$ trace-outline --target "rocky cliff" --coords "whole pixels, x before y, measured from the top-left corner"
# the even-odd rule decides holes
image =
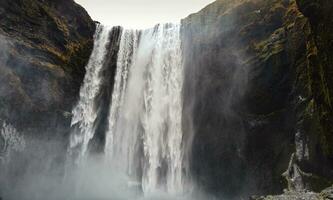
[[[19,129],[28,132],[40,133],[44,135],[53,134],[57,132],[63,134],[64,130],[56,131],[68,126],[69,113],[78,95],[80,86],[85,72],[85,67],[92,49],[95,24],[84,9],[72,0],[2,0],[0,4],[0,40],[1,44],[0,57],[0,119],[12,124]]]
[[[281,193],[283,188],[294,190],[309,189],[319,191],[332,183],[332,159],[331,154],[332,140],[330,96],[332,87],[330,83],[332,62],[331,15],[332,7],[328,1],[324,1],[264,0],[218,0],[201,11],[183,20],[183,29],[182,34],[186,76],[184,91],[184,112],[187,117],[184,121],[184,129],[193,135],[192,168],[195,178],[207,191],[231,197],[253,194]],[[298,171],[286,171],[293,153],[296,157],[292,164]],[[300,182],[294,182],[296,174],[299,174]]]
[[[332,32],[333,28],[333,12],[332,14],[333,7],[332,2],[323,0],[310,1],[304,0],[297,0],[297,3],[301,11],[307,18],[309,22],[306,32],[306,36],[307,44],[306,48],[307,60],[307,73],[303,75],[308,77],[306,82],[304,83],[307,93],[306,93],[308,112],[304,114],[307,118],[304,122],[305,135],[310,143],[310,155],[308,159],[303,160],[303,165],[305,167],[320,171],[320,174],[332,178],[333,176],[332,164],[333,160],[333,148],[332,144],[333,140],[333,130],[332,123],[333,118],[332,105],[333,85],[332,72],[333,60],[332,56],[333,48],[333,36]]]

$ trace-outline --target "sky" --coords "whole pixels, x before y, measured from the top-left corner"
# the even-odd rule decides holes
[[[138,29],[149,28],[159,23],[176,22],[192,13],[199,11],[214,0],[74,0],[85,8],[93,19],[102,23],[102,24],[114,26],[116,25],[120,25],[126,28],[136,28]]]

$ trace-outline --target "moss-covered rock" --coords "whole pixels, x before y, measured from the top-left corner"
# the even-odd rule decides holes
[[[332,59],[330,33],[329,29],[322,26],[317,28],[312,25],[315,19],[331,19],[328,14],[320,15],[313,13],[314,20],[308,19],[299,2],[292,0],[240,0],[234,1],[218,0],[201,11],[188,17],[182,21],[183,25],[182,37],[185,56],[184,116],[189,116],[184,119],[184,131],[193,134],[192,170],[197,181],[208,191],[230,197],[254,194],[280,193],[288,186],[281,175],[287,169],[290,156],[296,151],[297,163],[304,172],[312,174],[310,189],[320,191],[330,183],[332,171],[330,153],[333,142],[331,136],[331,84],[331,65],[326,63]],[[303,9],[318,10],[317,1],[307,1],[313,4]],[[330,4],[326,9],[332,11]],[[315,33],[323,35],[317,37]]]
[[[1,84],[0,103],[0,118],[14,124],[18,129],[45,134],[48,132],[53,133],[52,128],[47,128],[50,124],[54,124],[58,119],[60,123],[67,121],[61,114],[65,111],[70,111],[78,95],[80,86],[85,73],[85,66],[89,58],[93,45],[93,36],[95,28],[95,24],[84,9],[77,4],[72,0],[5,0],[0,2],[0,38],[1,42],[0,63],[0,80]]]
[[[332,22],[333,14],[333,5],[331,1],[325,0],[307,1],[309,0],[297,0],[299,7],[304,14],[310,21],[309,27],[307,32],[307,49],[308,71],[308,86],[314,103],[313,107],[313,111],[319,124],[316,131],[308,134],[312,134],[314,138],[317,138],[317,148],[315,151],[317,157],[320,156],[325,159],[325,163],[330,165],[332,169],[333,163],[333,122],[332,102],[333,88],[333,76],[332,78],[333,70],[332,68],[333,64],[333,58],[332,54],[333,50],[333,20]],[[332,170],[330,170],[331,176],[332,178]]]

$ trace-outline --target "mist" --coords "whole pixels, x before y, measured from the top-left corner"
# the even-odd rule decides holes
[[[9,70],[5,68],[6,62],[8,61],[9,53],[9,39],[6,37],[0,34],[0,69],[0,73],[5,74],[9,73]],[[8,95],[10,91],[8,87],[6,87],[6,84],[0,84],[0,95],[2,98],[8,96]],[[5,77],[1,76],[0,81],[0,83],[4,83],[6,82]]]
[[[157,189],[158,181],[163,180],[162,176],[170,176],[168,186],[174,190],[179,190],[181,181],[177,181],[188,164],[184,167],[178,166],[181,162],[181,139],[171,135],[166,147],[154,146],[155,142],[150,144],[149,148],[157,165],[163,159],[165,170],[170,158],[176,159],[173,164],[169,166],[172,171],[167,173],[176,173],[164,175],[159,173],[154,174],[154,168],[149,169],[148,161],[143,170],[150,170],[147,176],[154,175],[147,180],[151,191],[145,195],[141,180],[136,180],[128,174],[124,167],[139,167],[134,165],[130,166],[125,159],[126,154],[120,154],[110,160],[105,157],[106,153],[93,154],[89,148],[96,130],[95,121],[92,122],[91,128],[85,130],[93,135],[88,137],[86,141],[73,139],[76,133],[75,125],[79,122],[73,117],[69,134],[68,130],[70,125],[67,121],[64,125],[56,116],[49,127],[41,129],[46,132],[37,132],[38,127],[26,129],[22,126],[15,127],[17,123],[1,121],[0,153],[0,197],[6,200],[57,200],[61,199],[76,200],[112,199],[117,200],[137,199],[141,200],[164,200],[173,199],[177,200],[210,199],[199,188],[177,194],[171,194],[161,187],[161,189]],[[128,96],[125,106],[124,118],[128,118],[133,127],[137,126],[141,112],[148,112],[135,106],[132,97],[143,102],[142,94],[146,89],[144,76],[147,76],[147,66],[159,68],[163,63],[171,62],[168,56],[179,56],[177,51],[180,46],[178,39],[179,27],[168,24],[158,26],[154,29],[147,30],[141,44],[139,55],[144,55],[145,60],[137,60],[133,66],[132,78],[129,84]],[[157,90],[163,86],[161,82],[157,82],[158,85],[152,85],[157,92],[154,97],[156,114],[149,120],[155,124],[160,123],[161,128],[166,123],[170,123],[168,133],[156,126],[146,137],[154,137],[156,132],[162,133],[153,139],[158,142],[164,138],[162,134],[180,134],[180,123],[179,114],[171,112],[181,112],[180,102],[174,101],[175,105],[168,106],[171,99],[163,104],[164,108],[160,109],[159,100],[167,97],[172,98],[180,98],[180,88],[179,83],[182,77],[181,71],[175,72],[169,67],[170,72],[177,73],[170,78],[178,77],[175,85],[171,85],[173,80],[165,79],[170,88],[177,87],[172,91],[176,94],[170,96]],[[1,63],[6,64],[10,58],[10,43],[6,37],[1,37],[2,48],[0,53]],[[43,81],[40,85],[43,96],[36,92],[31,94],[47,100],[50,92],[48,84]],[[96,92],[90,102],[92,113],[86,113],[89,121],[98,109],[94,104],[99,92]],[[100,83],[88,80],[86,90],[83,85],[81,98],[86,95],[85,91],[91,89],[91,83],[96,83],[95,89],[99,91]],[[125,138],[118,138],[119,145],[111,148],[123,148],[123,143],[127,149],[132,147],[125,141],[120,141]],[[168,49],[154,49],[154,44],[161,41],[168,45]],[[110,63],[98,61],[92,61],[92,67],[96,67],[96,63],[102,68],[107,67]],[[105,46],[96,43],[97,48],[102,48],[104,52],[109,46],[107,40],[111,39],[106,37],[103,42]],[[131,134],[135,129],[128,130],[119,122],[118,127],[121,132]],[[148,158],[146,153],[132,157],[142,162]],[[11,93],[11,89],[1,86],[1,94]],[[151,71],[160,77],[164,71],[158,69]],[[180,66],[180,60],[176,60],[167,66]],[[82,156],[79,158],[70,153],[78,150]],[[170,112],[176,122],[170,121],[169,116],[164,114]],[[169,156],[158,155],[157,151],[165,151]],[[24,68],[30,64],[27,62],[21,62],[20,67]],[[134,112],[136,117],[132,123],[130,115]],[[105,59],[107,54],[103,53],[101,59]],[[104,35],[110,36],[109,29]],[[93,72],[98,77],[101,72]],[[87,106],[87,101],[83,99],[83,104]],[[86,126],[86,121],[78,127]],[[172,152],[168,149],[179,148]],[[180,155],[172,158],[176,152]],[[168,41],[169,37],[177,39]],[[154,62],[149,61],[154,56]],[[155,51],[162,51],[155,55]],[[160,166],[153,166],[160,170]],[[124,62],[129,58],[124,57]],[[175,111],[169,110],[176,107]],[[140,84],[140,90],[136,90]],[[82,118],[81,113],[77,116]],[[127,56],[133,55],[130,52]],[[165,144],[162,141],[159,145]],[[140,136],[137,141],[141,141]]]
[[[0,163],[1,174],[0,175],[1,195],[3,199],[10,200],[57,200],[61,199],[74,200],[100,200],[104,199],[119,200],[128,200],[132,199],[145,200],[166,200],[170,199],[179,200],[189,200],[198,199],[196,200],[210,199],[201,193],[196,194],[180,195],[179,197],[168,194],[162,191],[158,191],[149,195],[144,195],[141,189],[141,185],[131,182],[131,179],[112,163],[108,162],[101,156],[90,156],[79,166],[72,166],[68,165],[61,155],[64,150],[59,148],[61,146],[60,141],[46,140],[39,140],[36,138],[24,137],[25,146],[21,149],[10,149],[10,159]]]

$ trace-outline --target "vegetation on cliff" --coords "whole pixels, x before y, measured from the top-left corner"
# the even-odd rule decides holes
[[[0,67],[0,81],[1,85],[0,102],[0,120],[5,120],[10,122],[19,128],[27,128],[32,126],[38,129],[42,127],[46,128],[51,123],[55,123],[57,116],[64,117],[60,114],[70,110],[76,99],[85,71],[84,69],[89,57],[92,48],[95,25],[84,9],[71,0],[6,0],[0,2],[0,37],[2,45]]]
[[[305,189],[319,191],[330,185],[332,180],[332,167],[331,148],[333,143],[331,126],[332,112],[330,104],[332,54],[331,13],[332,7],[328,2],[308,1],[309,5],[293,0],[218,0],[201,11],[183,20],[183,44],[185,51],[186,75],[191,78],[185,80],[185,93],[192,98],[185,98],[185,112],[192,114],[185,121],[185,128],[193,131],[194,143],[192,160],[195,177],[208,191],[229,196],[248,194],[280,193],[289,186],[282,175],[286,171],[292,154],[296,153],[296,163],[302,174],[309,174],[309,177],[303,177]],[[304,10],[317,19],[324,20],[314,22]],[[317,9],[326,8],[325,12]]]
[[[333,164],[333,113],[332,106],[333,84],[333,68],[332,70],[333,62],[333,58],[332,54],[333,50],[333,20],[332,22],[333,14],[333,5],[331,1],[325,0],[316,0],[312,1],[306,0],[297,0],[297,3],[302,13],[306,16],[309,21],[309,26],[306,32],[308,41],[307,46],[307,60],[308,78],[307,87],[308,85],[309,98],[311,98],[313,111],[313,119],[316,123],[312,133],[308,133],[311,137],[317,139],[316,149],[315,152],[317,156],[321,156],[324,160],[325,164],[330,164],[331,167],[323,170],[329,170],[331,179],[333,176],[332,168]]]

